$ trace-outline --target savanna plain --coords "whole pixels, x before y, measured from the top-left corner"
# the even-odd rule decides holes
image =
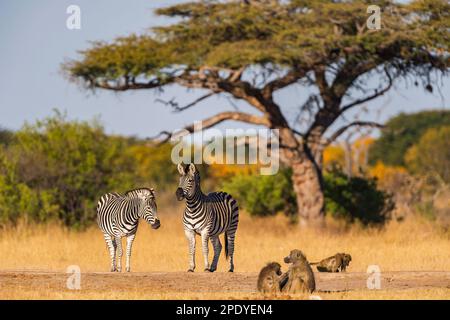
[[[347,228],[333,224],[324,230],[303,229],[291,224],[283,215],[267,218],[251,218],[242,212],[236,239],[235,262],[235,273],[227,273],[228,264],[222,252],[217,273],[203,273],[203,261],[199,240],[197,244],[196,260],[197,266],[195,273],[187,273],[188,263],[187,243],[184,237],[180,207],[172,210],[159,212],[162,227],[155,231],[141,221],[133,248],[131,273],[109,273],[109,258],[102,234],[95,225],[83,231],[71,231],[57,224],[37,225],[22,223],[15,227],[2,230],[0,237],[0,299],[268,299],[309,299],[311,296],[263,296],[256,291],[256,281],[259,270],[269,261],[278,261],[285,272],[288,267],[282,260],[291,249],[298,248],[304,252],[310,262],[319,260],[339,252],[349,252],[353,258],[346,273],[315,273],[317,290],[313,295],[322,299],[450,299],[450,232],[438,228],[428,221],[417,218],[390,222],[382,229],[365,229],[354,226]],[[376,264],[380,270],[380,289],[369,289],[367,285],[367,267]],[[81,271],[80,290],[72,290],[67,288],[67,280],[72,274],[66,272],[70,265],[78,266]],[[210,260],[213,250],[210,246]]]

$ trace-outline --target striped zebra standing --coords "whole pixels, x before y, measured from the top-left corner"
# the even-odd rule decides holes
[[[121,237],[127,237],[126,260],[126,271],[130,273],[130,261],[132,245],[135,238],[139,222],[139,218],[142,218],[150,224],[153,229],[158,229],[161,223],[157,217],[157,208],[155,198],[154,190],[146,188],[138,188],[127,192],[123,195],[116,193],[108,193],[102,196],[98,202],[97,207],[97,221],[99,226],[103,233],[111,258],[111,272],[117,271],[121,273],[122,244]],[[116,267],[116,248],[118,258]]]
[[[195,241],[196,234],[201,235],[203,256],[204,256],[205,271],[214,272],[217,268],[218,261],[222,247],[219,237],[220,234],[224,233],[225,249],[225,255],[228,260],[229,257],[230,266],[229,271],[234,272],[234,262],[233,264],[235,234],[237,229],[239,214],[237,202],[228,194],[224,192],[214,192],[207,195],[203,194],[200,187],[200,176],[194,164],[190,164],[185,167],[180,163],[177,168],[181,176],[176,195],[179,201],[186,199],[186,208],[184,212],[183,219],[185,234],[188,240],[190,260],[188,272],[193,272],[195,268]],[[208,257],[208,240],[210,239],[214,249],[214,258],[210,267]]]

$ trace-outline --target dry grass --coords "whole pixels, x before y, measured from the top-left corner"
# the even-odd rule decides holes
[[[384,271],[448,271],[450,263],[450,243],[449,234],[437,231],[432,224],[425,221],[409,220],[400,223],[392,222],[382,230],[363,230],[356,228],[344,231],[338,228],[331,228],[326,231],[302,230],[296,226],[288,225],[287,220],[281,216],[263,219],[251,219],[242,213],[236,240],[235,265],[238,272],[256,272],[267,262],[273,260],[281,262],[283,257],[293,248],[299,248],[305,252],[310,261],[318,260],[338,252],[350,252],[353,259],[348,271],[353,272],[366,272],[368,265],[377,264]],[[56,225],[34,226],[21,225],[15,229],[3,230],[0,236],[0,271],[15,270],[47,270],[64,272],[69,265],[78,265],[83,272],[101,272],[109,270],[109,260],[102,234],[95,226],[83,232],[68,231]],[[155,232],[142,222],[133,249],[132,262],[132,272],[171,272],[187,270],[187,245],[184,235],[180,216],[163,212],[159,214],[163,226]],[[439,298],[450,298],[449,289],[413,289],[395,293],[382,291],[375,292],[359,291],[320,294],[323,298],[327,299]],[[83,298],[182,298],[243,298],[243,295],[217,294],[191,294],[173,292],[149,293],[138,291],[112,292],[84,292]],[[2,294],[2,298],[70,298],[75,296],[71,291],[53,292],[44,288],[41,292],[30,291],[19,287]],[[203,262],[198,241],[197,244],[197,270],[203,270]],[[227,270],[227,261],[221,256],[218,271],[223,272]],[[247,294],[245,298],[256,298]]]
[[[299,248],[304,251],[311,262],[342,251],[352,253],[353,260],[348,271],[357,272],[365,272],[369,264],[378,264],[382,271],[391,271],[410,270],[447,271],[450,264],[450,243],[448,234],[440,233],[430,224],[424,221],[405,221],[401,223],[393,222],[383,230],[364,230],[354,229],[347,231],[332,230],[323,232],[300,229],[296,226],[288,225],[283,216],[261,219],[251,219],[242,213],[237,235],[235,259],[236,271],[245,272],[257,272],[265,262],[272,260],[280,261],[292,248]],[[62,271],[69,265],[76,264],[85,272],[109,271],[109,260],[102,234],[95,226],[83,232],[69,231],[55,225],[29,227],[23,225],[15,229],[3,230],[0,236],[0,270],[11,269],[39,269]],[[161,214],[162,227],[156,231],[141,222],[133,249],[132,260],[132,270],[138,272],[169,271],[187,271],[187,247],[180,216]],[[203,269],[201,251],[197,242],[197,268]],[[227,271],[227,264],[222,254],[219,263],[219,271]]]
[[[0,294],[2,300],[26,299],[27,300],[52,300],[56,299],[75,300],[144,300],[246,300],[280,299],[291,300],[307,300],[311,298],[305,295],[272,297],[263,297],[257,294],[231,293],[196,293],[194,292],[189,294],[172,292],[163,293],[147,292],[137,289],[132,289],[125,292],[111,289],[104,292],[84,290],[81,296],[78,291],[63,290],[59,291],[42,289],[41,291],[31,290],[24,288],[15,288]],[[326,293],[314,294],[324,300],[449,300],[450,296],[449,289],[438,288],[432,289],[412,289],[391,291],[383,290],[370,291],[366,290],[338,293]]]

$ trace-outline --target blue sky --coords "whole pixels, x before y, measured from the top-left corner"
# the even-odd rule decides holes
[[[92,0],[39,0],[0,0],[0,69],[2,73],[0,80],[0,127],[19,129],[25,121],[32,122],[52,114],[52,109],[57,108],[66,112],[70,119],[88,120],[98,115],[109,133],[132,135],[143,137],[153,136],[162,130],[173,130],[222,110],[233,110],[227,99],[214,97],[183,113],[173,114],[170,108],[154,101],[158,97],[168,100],[175,96],[179,102],[189,103],[198,95],[176,86],[169,87],[161,97],[150,91],[128,92],[118,94],[105,91],[98,91],[94,94],[83,90],[66,80],[60,72],[60,65],[65,59],[77,57],[77,51],[89,47],[89,41],[100,40],[111,40],[118,36],[145,32],[148,27],[171,22],[151,14],[154,8],[183,1],[144,0],[122,1]],[[407,88],[402,84],[385,96],[368,104],[368,109],[373,111],[364,114],[361,118],[384,120],[400,112],[412,112],[425,109],[448,108],[450,99],[450,78],[443,81],[442,93],[427,94],[420,88],[413,87]],[[289,88],[277,94],[276,99],[283,107],[283,111],[288,118],[295,116],[295,106],[299,105],[307,96],[307,91],[300,88]],[[66,28],[66,9],[71,3],[81,7],[81,30],[70,30]],[[226,123],[219,128],[235,128],[243,125],[235,123]],[[252,111],[243,103],[236,103],[244,111]],[[346,120],[340,119],[337,125],[341,124]],[[382,113],[376,113],[382,107]]]

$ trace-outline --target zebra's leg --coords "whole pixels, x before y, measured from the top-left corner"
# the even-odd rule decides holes
[[[188,241],[189,249],[189,268],[188,272],[194,272],[195,266],[195,247],[196,245],[195,232],[190,230],[185,230],[185,235]]]
[[[130,267],[131,251],[133,242],[135,238],[135,234],[128,236],[127,239],[126,257],[126,271],[129,272],[130,272]]]
[[[228,247],[228,251],[229,261],[230,265],[229,272],[234,272],[234,249],[235,235],[235,231],[231,233],[227,233],[227,239],[226,239]]]
[[[204,271],[210,271],[210,267],[208,259],[209,251],[208,243],[209,239],[208,230],[204,230],[201,232],[202,246],[202,251],[204,259],[204,263],[205,267]]]
[[[109,250],[111,262],[111,266],[110,270],[111,272],[115,272],[116,270],[116,265],[115,261],[116,247],[116,243],[115,238],[114,238],[109,235],[105,233],[104,236],[104,238],[106,242],[108,250]]]
[[[210,270],[212,272],[216,271],[219,257],[222,249],[222,245],[218,236],[214,236],[210,238],[213,246],[214,251],[214,255]]]
[[[123,252],[122,249],[122,242],[121,237],[116,237],[117,253],[117,271],[120,272],[121,272],[121,261]]]

